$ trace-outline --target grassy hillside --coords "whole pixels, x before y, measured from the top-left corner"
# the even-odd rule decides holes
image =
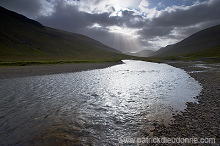
[[[201,57],[210,57],[219,56],[220,36],[220,25],[219,25],[203,30],[192,35],[180,42],[173,45],[170,45],[164,48],[162,48],[156,52],[155,51],[154,56],[166,57],[167,56],[180,56],[185,55]]]
[[[220,46],[217,46],[206,50],[198,51],[200,52],[190,54],[184,55],[184,57],[189,58],[192,60],[201,60],[209,62],[220,62]]]
[[[0,62],[23,61],[54,61],[61,60],[68,61],[66,60],[83,61],[110,61],[122,59],[128,57],[120,52],[105,45],[97,41],[82,35],[58,30],[52,28],[46,27],[39,23],[26,17],[0,7],[0,17],[1,21],[0,28]]]

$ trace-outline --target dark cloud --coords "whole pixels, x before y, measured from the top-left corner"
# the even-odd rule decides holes
[[[79,29],[80,30],[88,29],[86,28],[96,23],[97,23],[103,26],[118,25],[119,22],[117,17],[109,17],[110,13],[92,14],[85,12],[79,11],[77,7],[72,5],[64,5],[61,2],[54,7],[55,12],[50,16],[40,16],[37,18],[37,22],[38,21],[44,24],[44,25],[53,27],[68,31],[71,31],[80,33]]]
[[[212,0],[208,3],[203,3],[189,7],[183,8],[173,8],[173,11],[165,11],[158,17],[153,19],[152,21],[153,25],[160,26],[171,26],[178,27],[189,26],[197,24],[204,22],[218,20],[220,19],[220,11],[219,7],[220,5],[220,1],[218,0]]]
[[[156,36],[164,36],[169,35],[174,28],[175,27],[164,27],[156,26],[152,26],[150,27],[144,27],[143,30],[140,31],[140,34],[144,37],[148,38],[152,38]]]
[[[33,17],[38,16],[41,12],[44,6],[44,5],[46,2],[42,0],[0,0],[0,5],[6,8],[17,12],[27,16],[29,17]]]
[[[50,16],[40,16],[37,18],[37,22],[38,21],[44,24],[44,25],[60,29],[68,31],[72,31],[74,32],[81,28],[83,28],[89,25],[90,24],[90,20],[89,14],[82,12],[78,11],[77,7],[73,6],[65,6],[59,3],[60,4],[57,4],[55,8],[55,12]]]

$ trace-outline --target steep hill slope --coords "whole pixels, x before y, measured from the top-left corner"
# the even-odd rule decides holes
[[[0,61],[16,61],[39,60],[109,60],[126,57],[127,56],[120,54],[122,53],[105,45],[97,41],[85,36],[79,34],[71,33],[43,26],[43,25],[38,22],[16,13],[8,10],[0,6],[0,18],[1,22],[0,27]]]
[[[205,54],[210,54],[209,50],[210,51],[213,52],[213,50],[217,50],[216,54],[211,53],[215,56],[219,56],[220,54],[219,49],[215,49],[220,47],[220,25],[216,25],[218,26],[211,27],[196,33],[181,41],[180,42],[173,45],[169,45],[166,47],[162,48],[156,52],[155,51],[154,56],[175,56],[184,55],[195,54],[199,53],[204,55],[205,57]]]

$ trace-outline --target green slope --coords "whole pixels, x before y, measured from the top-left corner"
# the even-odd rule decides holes
[[[39,23],[26,17],[16,13],[0,7],[0,17],[1,21],[0,28],[0,62],[11,61],[38,61],[69,60],[88,60],[99,61],[116,60],[126,58],[127,56],[122,54],[118,51],[107,46],[97,41],[82,35],[58,30],[52,28],[46,27]]]
[[[170,45],[164,48],[162,48],[156,52],[155,51],[154,56],[164,57],[169,56],[180,56],[184,55],[202,57],[216,57],[220,56],[219,52],[220,40],[220,25],[216,25],[218,26],[211,27],[196,33],[181,41],[180,42],[173,45]]]

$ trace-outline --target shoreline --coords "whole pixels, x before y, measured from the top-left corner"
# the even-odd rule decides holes
[[[24,77],[33,76],[50,75],[55,74],[70,73],[84,71],[97,69],[101,69],[109,67],[116,65],[122,64],[122,62],[109,62],[107,63],[82,63],[64,64],[45,65],[23,66],[5,67],[0,68],[0,79],[15,78]]]
[[[178,114],[173,116],[174,120],[169,126],[161,125],[155,123],[156,127],[154,131],[152,131],[154,136],[159,137],[170,137],[193,138],[191,137],[200,138],[215,138],[216,145],[220,144],[220,115],[219,117],[220,111],[220,71],[220,65],[216,66],[211,66],[214,64],[210,64],[202,62],[166,62],[166,64],[185,70],[187,73],[201,84],[203,88],[201,92],[197,97],[199,104],[190,102],[186,104],[187,106],[185,110]]]

